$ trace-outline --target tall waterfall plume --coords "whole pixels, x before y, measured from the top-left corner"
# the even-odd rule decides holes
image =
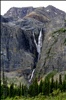
[[[39,35],[38,40],[38,44],[37,48],[38,56],[39,58],[40,54],[42,45],[42,31],[41,29]]]
[[[41,50],[42,44],[42,30],[40,30],[38,38],[38,43],[37,43],[35,38],[35,34],[33,32],[34,41],[38,54],[38,58],[36,59],[39,59]],[[30,83],[34,75],[35,69],[35,67],[32,72],[31,77],[29,80]]]
[[[36,41],[34,33],[33,32],[34,42],[35,43],[38,54],[38,58],[39,58],[41,50],[42,44],[42,31],[41,29],[38,37],[38,44]]]

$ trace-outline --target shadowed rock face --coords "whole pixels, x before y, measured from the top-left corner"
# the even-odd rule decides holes
[[[34,52],[37,53],[35,47],[33,39],[31,32],[27,32],[27,33],[20,28],[16,26],[10,26],[7,24],[2,24],[1,27],[2,32],[1,37],[1,44],[2,58],[3,61],[2,62],[3,66],[5,63],[5,70],[8,70],[9,68],[9,71],[21,68],[22,69],[27,68],[25,67],[29,67],[31,68],[35,65],[33,64],[34,62],[34,57],[35,59],[34,55],[35,56]]]
[[[4,16],[0,15],[0,22],[4,22],[7,23],[8,21],[8,19],[3,17]]]
[[[35,72],[38,76],[38,77],[45,74],[43,73],[46,73],[52,70],[56,70],[55,69],[59,71],[66,70],[66,13],[52,6],[49,6],[45,8],[43,7],[35,8],[31,7],[21,8],[14,8],[14,7],[8,10],[6,14],[3,16],[1,16],[1,63],[2,69],[4,66],[4,70],[7,71],[15,71],[20,76],[24,76],[28,81],[33,69],[35,68],[36,69]],[[40,57],[38,60],[38,54],[35,42],[38,43],[39,38],[40,34],[39,36],[41,29],[42,31],[42,43],[39,43],[43,45],[42,46],[40,52]],[[33,35],[34,33],[34,37]],[[35,41],[34,40],[35,38]]]

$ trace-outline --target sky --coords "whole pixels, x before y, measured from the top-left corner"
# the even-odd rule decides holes
[[[1,1],[1,15],[3,15],[12,7],[21,7],[19,8],[24,7],[31,7],[29,6],[36,7],[45,7],[49,5],[51,5],[61,10],[66,12],[66,1]]]

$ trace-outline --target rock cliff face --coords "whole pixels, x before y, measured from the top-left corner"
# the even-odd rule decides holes
[[[18,8],[10,8],[4,16],[1,16],[1,65],[2,69],[4,66],[4,70],[7,72],[15,71],[18,75],[23,76],[28,80],[32,80],[29,78],[31,77],[32,79],[34,72],[36,76],[40,77],[44,75],[44,74],[49,72],[50,71],[54,70],[61,71],[66,70],[66,13],[52,6],[49,6],[45,8],[44,7],[32,8],[34,7]],[[31,75],[32,72],[32,77]],[[33,73],[32,71],[33,69]]]
[[[19,19],[20,18],[22,18],[34,10],[34,8],[32,7],[28,7],[20,8],[12,7],[14,8],[10,8],[7,12],[7,13],[4,14],[4,17],[7,17],[5,18],[10,17],[8,18],[12,17],[13,19],[11,20],[15,21]]]

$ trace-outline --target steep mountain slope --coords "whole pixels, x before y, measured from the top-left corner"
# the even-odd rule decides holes
[[[9,72],[14,71],[15,75],[22,77],[22,76],[29,81],[30,80],[36,75],[37,77],[41,77],[42,76],[50,71],[54,70],[61,71],[66,70],[66,13],[52,6],[49,6],[45,8],[44,7],[32,8],[34,7],[18,8],[14,8],[14,7],[9,10],[3,17],[9,20],[5,23],[6,22],[2,20],[1,27],[1,62],[2,70],[4,66],[4,70]]]
[[[8,18],[12,17],[13,19],[13,21],[20,19],[18,18],[23,18],[25,16],[29,13],[33,11],[35,9],[32,7],[27,7],[21,8],[13,7],[9,9],[4,15],[4,17],[10,17]]]
[[[38,62],[36,69],[36,74],[37,72],[40,77],[44,75],[44,74],[54,70],[60,71],[58,72],[66,70],[66,28],[62,28],[58,30],[53,32],[54,33],[48,33],[48,35],[46,34],[44,39],[43,46],[41,54],[41,57],[39,61]]]
[[[64,18],[65,14],[63,13],[66,13],[50,5],[45,8],[45,9],[50,17],[50,18],[57,17],[59,15]]]
[[[26,31],[28,32],[27,33],[20,28],[14,25],[10,25],[6,24],[3,23],[1,26],[2,33],[1,36],[1,48],[2,62],[2,66],[5,66],[5,70],[7,71],[20,70],[18,69],[23,70],[27,72],[26,74],[30,74],[31,71],[30,71],[34,65],[34,59],[36,59],[36,57],[34,57],[37,53],[35,47],[36,49],[31,32]]]

